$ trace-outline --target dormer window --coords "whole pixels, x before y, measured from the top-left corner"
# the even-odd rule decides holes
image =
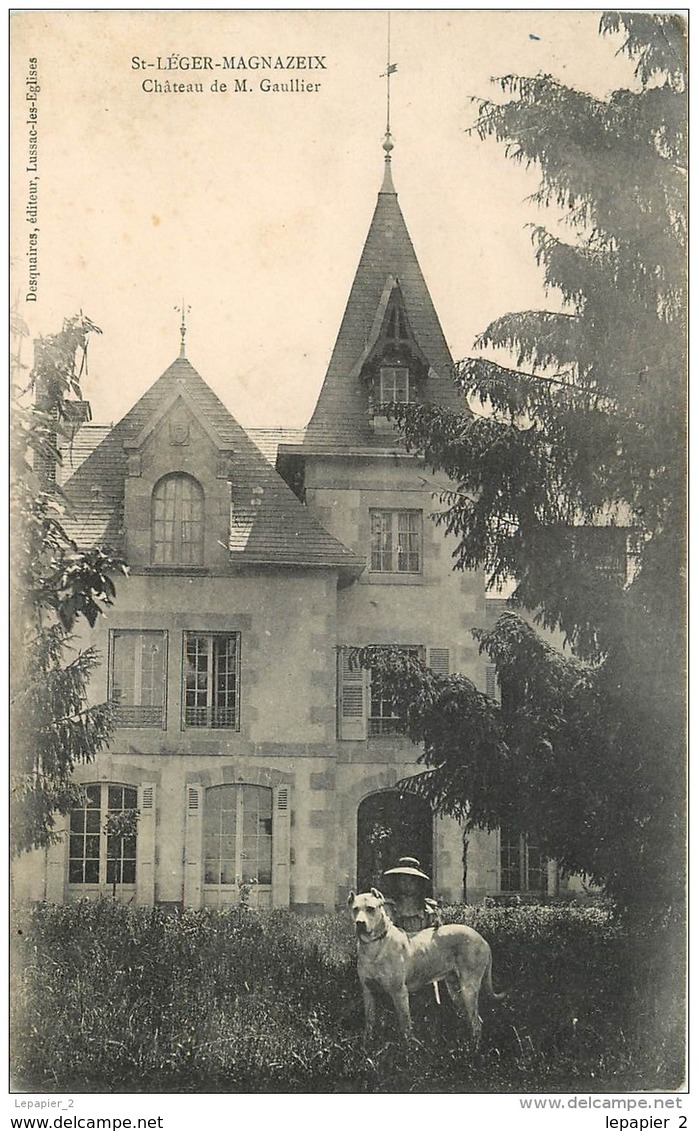
[[[165,476],[156,483],[152,499],[152,564],[157,565],[202,565],[204,557],[204,496],[200,483],[190,475],[177,473]]]
[[[414,398],[412,384],[410,380],[410,370],[405,366],[382,366],[380,370],[380,381],[379,404],[384,405],[392,403],[405,404],[414,403]]]
[[[389,437],[392,445],[401,442],[395,421],[387,415],[387,405],[402,406],[416,404],[424,399],[425,385],[429,370],[428,362],[415,337],[408,319],[398,281],[389,276],[360,361],[359,375],[366,387],[368,412],[370,427],[376,438]]]

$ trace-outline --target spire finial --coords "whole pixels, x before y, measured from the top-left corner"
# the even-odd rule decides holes
[[[190,306],[186,305],[183,298],[181,306],[175,306],[174,309],[181,314],[180,333],[181,340],[179,357],[183,359],[186,358],[186,353],[185,342],[187,329],[186,322],[186,314],[192,310]]]
[[[391,159],[391,152],[394,147],[392,139],[390,124],[390,89],[391,75],[397,71],[397,64],[391,62],[390,19],[390,11],[388,11],[387,52],[387,60],[386,71],[382,77],[386,77],[386,129],[385,138],[382,147],[386,153],[385,161],[388,166]]]
[[[394,147],[390,125],[390,91],[391,75],[397,71],[397,64],[391,62],[390,23],[390,11],[388,11],[387,58],[386,72],[381,77],[386,77],[386,132],[382,147],[385,153],[385,171],[380,193],[396,194],[391,173],[391,153]]]

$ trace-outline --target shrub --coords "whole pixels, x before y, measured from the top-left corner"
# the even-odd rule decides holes
[[[448,999],[437,1008],[431,989],[413,997],[416,1033],[422,1044],[415,1055],[399,1049],[391,1007],[385,1009],[385,1029],[378,1045],[366,1053],[362,1045],[363,1009],[355,967],[355,946],[348,917],[340,914],[306,918],[287,910],[260,912],[244,908],[169,915],[159,909],[134,909],[108,900],[63,906],[39,905],[20,922],[12,953],[13,1062],[16,1085],[37,1089],[125,1091],[390,1091],[399,1092],[588,1090],[677,1086],[681,1078],[681,1028],[666,1026],[660,1040],[649,1040],[646,1017],[629,991],[633,981],[629,942],[604,909],[553,906],[505,908],[447,907],[446,920],[474,925],[493,946],[495,989],[507,989],[507,1001],[494,1005],[481,995],[485,1034],[479,1054],[470,1054],[461,1025]]]

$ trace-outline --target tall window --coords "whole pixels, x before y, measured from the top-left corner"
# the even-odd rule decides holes
[[[628,559],[629,533],[626,527],[601,527],[581,526],[569,531],[568,536],[572,539],[574,557],[594,569],[595,574],[614,584],[622,586],[626,583],[628,571]]]
[[[379,402],[383,405],[391,403],[407,404],[414,400],[413,391],[410,381],[409,369],[404,366],[385,366],[380,368],[380,381]]]
[[[152,562],[158,565],[199,565],[203,563],[204,500],[202,486],[192,477],[185,474],[173,474],[164,477],[156,484],[152,501]]]
[[[346,740],[361,741],[368,737],[395,732],[400,719],[396,705],[387,693],[377,667],[370,671],[359,666],[351,646],[341,645],[338,650],[337,719],[337,737]],[[447,676],[450,670],[449,659],[449,649],[441,647],[426,648],[414,645],[378,645],[410,654],[426,661],[436,676]]]
[[[531,839],[504,828],[500,832],[500,886],[502,892],[531,892],[546,893],[548,888],[547,861],[540,849]]]
[[[84,885],[134,885],[136,881],[136,842],[137,788],[125,785],[104,783],[85,786],[86,804],[72,810],[70,815],[69,884]]]
[[[218,728],[237,728],[239,699],[238,693],[239,679],[239,634],[205,633],[190,633],[185,633],[184,722],[187,727]]]
[[[207,789],[205,795],[203,829],[204,845],[204,884],[209,885],[237,885],[250,882],[262,885],[271,885],[272,853],[272,789],[246,784],[230,784]]]
[[[368,732],[370,736],[374,736],[394,733],[400,721],[400,717],[393,701],[386,693],[383,687],[380,672],[371,668],[369,686],[369,707]]]
[[[115,707],[117,725],[125,727],[163,727],[165,718],[166,634],[161,631],[144,631],[114,630],[111,635],[110,700]]]
[[[369,677],[369,697],[368,730],[369,737],[394,733],[402,719],[393,700],[387,693],[382,681],[380,671],[372,668]],[[417,646],[402,646],[397,649],[402,653],[423,658],[424,650]]]
[[[372,510],[370,514],[371,530],[371,571],[378,572],[418,573],[421,569],[422,547],[422,519],[421,512],[417,510]]]

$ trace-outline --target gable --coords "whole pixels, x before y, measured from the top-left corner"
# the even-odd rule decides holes
[[[189,443],[189,432],[192,422],[196,423],[200,431],[206,435],[215,448],[224,448],[225,444],[220,435],[213,420],[209,420],[202,408],[190,394],[182,377],[180,377],[169,397],[164,397],[161,405],[157,406],[137,437],[125,440],[124,444],[127,449],[142,450],[154,433],[161,429],[163,421],[169,417],[170,443],[185,445]]]
[[[399,280],[390,275],[387,276],[371,329],[363,349],[349,375],[350,379],[365,375],[367,368],[387,355],[390,362],[401,355],[416,362],[426,376],[431,368],[412,328]]]
[[[354,553],[327,532],[297,498],[215,394],[186,359],[177,359],[113,429],[109,431],[65,479],[64,490],[71,512],[65,527],[82,548],[105,542],[121,552],[128,549],[129,523],[134,521],[126,506],[132,494],[137,510],[141,557],[147,556],[149,505],[153,484],[164,474],[180,471],[202,478],[224,569],[233,562],[346,569],[358,574],[364,566]],[[237,524],[245,533],[227,543]]]
[[[124,441],[124,449],[128,458],[129,472],[150,479],[168,473],[185,472],[204,482],[221,476],[221,464],[225,468],[233,450],[224,446],[215,428],[185,391],[178,391],[164,406],[162,411],[156,412],[138,436]]]

